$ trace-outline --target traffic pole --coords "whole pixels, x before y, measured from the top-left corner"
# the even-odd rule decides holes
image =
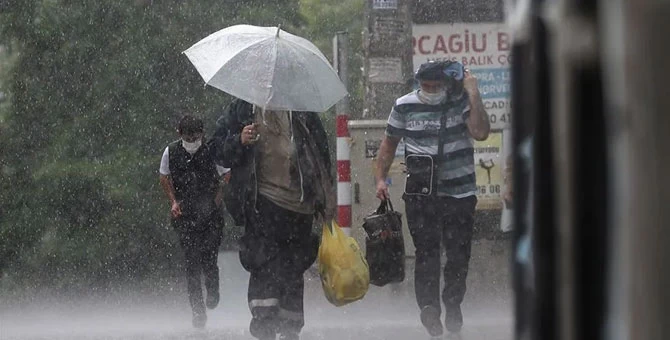
[[[336,104],[336,127],[337,139],[336,144],[337,166],[337,202],[338,206],[337,221],[340,226],[346,235],[351,236],[351,224],[352,206],[350,152],[350,136],[348,128],[349,113],[349,97],[348,94]],[[344,31],[337,33],[333,40],[333,48],[335,68],[343,84],[348,90],[348,32]]]

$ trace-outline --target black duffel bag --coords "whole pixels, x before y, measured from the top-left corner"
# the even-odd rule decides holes
[[[367,234],[366,241],[366,259],[369,265],[370,279],[370,283],[377,286],[383,286],[389,283],[398,282],[403,282],[405,275],[405,255],[404,240],[402,232],[402,215],[398,212],[394,211],[390,200],[383,200],[377,210],[369,216],[365,217],[363,227]]]

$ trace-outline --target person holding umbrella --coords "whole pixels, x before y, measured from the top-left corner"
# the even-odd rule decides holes
[[[245,269],[249,271],[248,300],[252,316],[250,327],[251,334],[259,339],[274,339],[277,332],[281,339],[297,339],[304,322],[303,301],[303,274],[316,259],[319,243],[318,237],[312,233],[314,214],[318,212],[325,220],[333,217],[332,199],[326,197],[333,189],[327,139],[318,115],[308,112],[273,111],[262,113],[262,109],[241,100],[236,100],[227,109],[217,123],[218,127],[216,137],[222,136],[223,160],[224,166],[230,167],[235,175],[231,179],[230,197],[225,200],[235,219],[246,227],[241,243],[240,259]]]
[[[316,260],[319,244],[319,237],[311,231],[315,220],[330,221],[335,215],[336,201],[327,136],[317,112],[323,112],[347,94],[345,88],[323,54],[309,41],[274,28],[239,25],[221,30],[198,42],[185,52],[207,83],[237,97],[226,109],[218,121],[214,137],[218,161],[233,172],[224,201],[236,224],[246,227],[241,241],[240,261],[249,274],[248,301],[251,312],[250,333],[258,339],[275,339],[278,333],[281,339],[298,339],[304,323],[303,298],[304,283],[303,274]]]

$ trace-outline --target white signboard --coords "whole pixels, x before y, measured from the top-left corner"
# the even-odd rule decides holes
[[[500,206],[500,196],[503,189],[503,183],[502,168],[504,165],[502,147],[503,149],[503,139],[502,132],[490,132],[488,140],[475,142],[474,153],[477,190],[477,194],[479,199],[478,207],[481,209],[498,209]]]
[[[398,0],[373,0],[373,9],[397,9],[398,4]]]
[[[372,83],[404,83],[402,76],[402,60],[399,58],[370,58],[369,77],[369,81]]]
[[[460,62],[478,78],[479,88],[493,129],[501,129],[509,127],[511,116],[510,96],[511,92],[510,61],[511,41],[509,31],[504,24],[492,23],[459,23],[455,24],[436,24],[414,25],[412,42],[413,48],[413,67],[415,71],[422,63],[432,60],[451,60]]]

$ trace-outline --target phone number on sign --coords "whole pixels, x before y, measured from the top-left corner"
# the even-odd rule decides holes
[[[477,191],[478,195],[492,195],[490,194],[499,195],[501,192],[501,185],[497,184],[493,184],[491,185],[483,185],[477,186]]]

